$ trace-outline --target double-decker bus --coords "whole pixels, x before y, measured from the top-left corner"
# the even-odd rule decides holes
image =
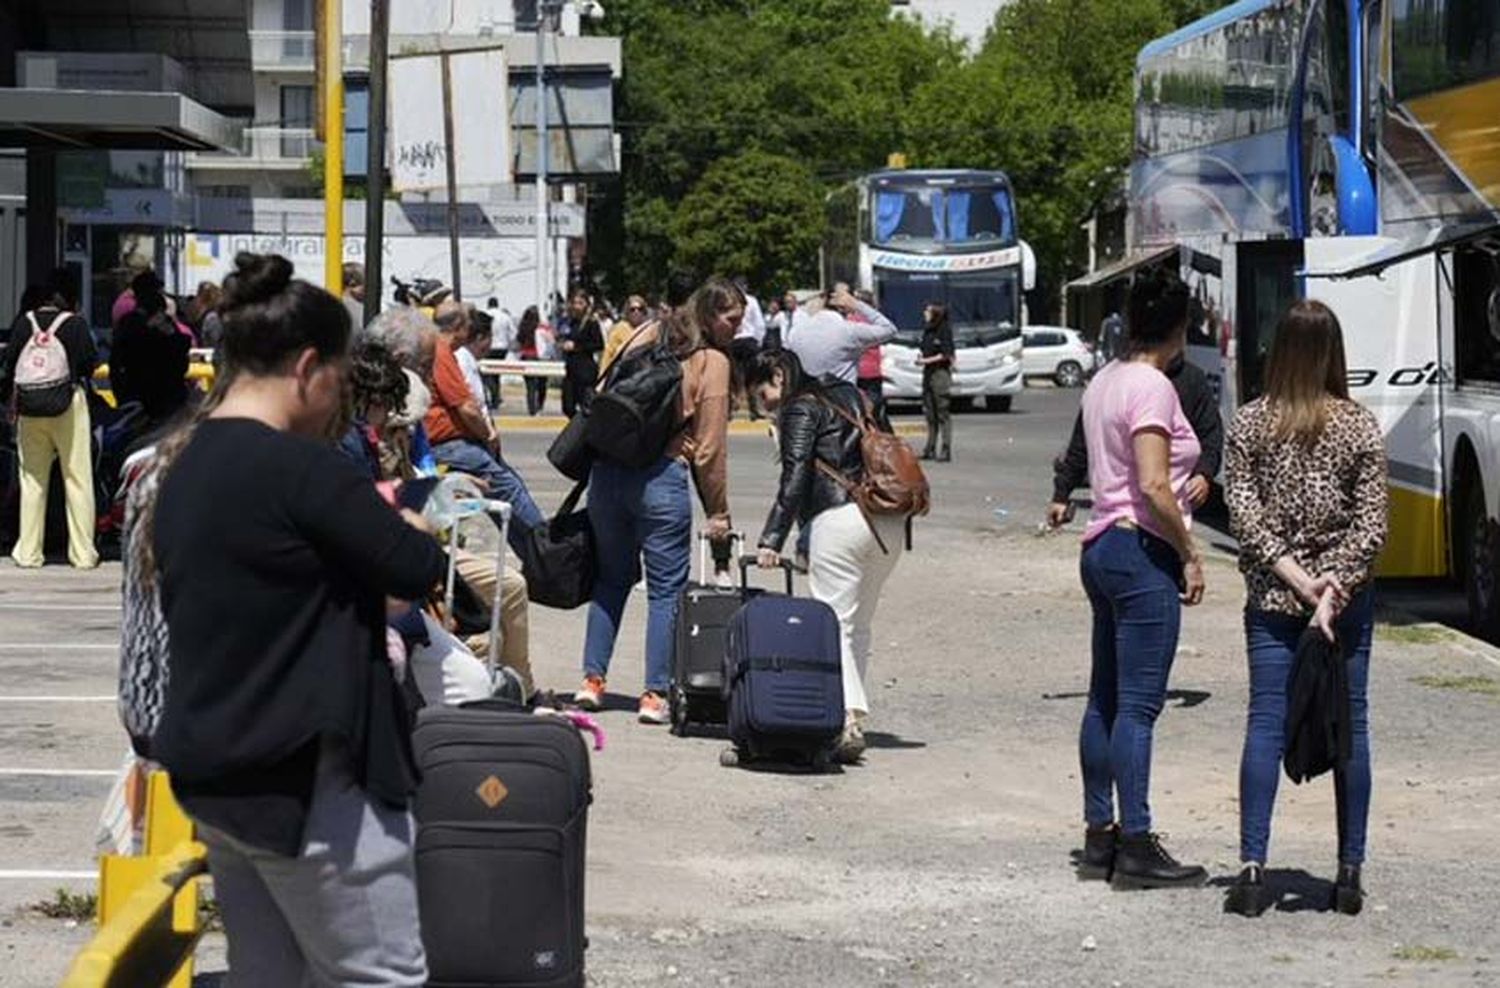
[[[1021,333],[1025,320],[1024,292],[1034,287],[1035,261],[1029,247],[1019,239],[1015,203],[1009,180],[1002,172],[963,170],[891,170],[868,175],[832,193],[828,200],[828,226],[822,254],[822,276],[825,289],[840,281],[873,292],[879,307],[899,328],[898,340],[885,348],[883,367],[887,397],[900,400],[920,398],[922,370],[916,361],[925,305],[935,301],[947,306],[957,348],[952,394],[960,404],[982,397],[988,409],[1009,410],[1013,396],[1022,390]]]
[[[1140,264],[1172,264],[1183,273],[1195,295],[1188,354],[1217,381],[1225,415],[1257,395],[1276,320],[1293,299],[1310,296],[1329,302],[1344,323],[1351,393],[1378,414],[1386,431],[1390,465],[1392,533],[1378,571],[1387,576],[1460,577],[1468,588],[1472,623],[1491,638],[1500,638],[1500,286],[1496,276],[1500,184],[1500,6],[1494,0],[1244,0],[1143,48],[1137,62],[1136,145],[1129,185],[1130,250],[1122,261],[1085,279],[1089,291],[1128,278]]]

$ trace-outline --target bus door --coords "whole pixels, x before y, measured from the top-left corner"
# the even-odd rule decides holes
[[[1238,404],[1249,403],[1261,394],[1265,364],[1277,324],[1285,311],[1300,296],[1298,275],[1303,265],[1303,247],[1301,241],[1272,240],[1239,243],[1236,270],[1236,383],[1238,390]]]

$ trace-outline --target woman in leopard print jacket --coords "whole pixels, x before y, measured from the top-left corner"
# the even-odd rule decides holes
[[[1312,622],[1339,649],[1346,663],[1352,740],[1352,756],[1335,774],[1339,854],[1335,907],[1352,915],[1361,907],[1360,868],[1363,862],[1371,786],[1367,688],[1373,620],[1373,567],[1387,534],[1386,460],[1381,429],[1373,414],[1349,398],[1342,333],[1334,312],[1318,301],[1298,301],[1279,323],[1267,366],[1265,396],[1239,410],[1228,433],[1226,494],[1247,587],[1246,630],[1250,679],[1249,717],[1240,773],[1241,857],[1246,867],[1229,894],[1229,910],[1256,916],[1272,903],[1262,879],[1284,742],[1289,680],[1300,636]]]

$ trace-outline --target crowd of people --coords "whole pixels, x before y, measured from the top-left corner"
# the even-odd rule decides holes
[[[816,297],[758,301],[740,281],[673,282],[657,304],[633,294],[617,313],[578,289],[549,316],[464,304],[431,282],[365,324],[363,271],[347,265],[340,298],[297,278],[283,257],[243,254],[222,286],[205,285],[180,308],[147,271],[114,303],[109,375],[117,403],[140,410],[133,446],[152,451],[150,495],[136,499],[126,584],[157,596],[170,640],[170,690],[150,747],[207,845],[236,975],[249,983],[424,983],[407,802],[416,778],[407,736],[412,705],[482,699],[494,686],[478,656],[497,632],[501,657],[532,704],[555,700],[535,680],[528,649],[528,586],[514,559],[500,573],[399,503],[401,486],[446,470],[510,505],[509,546],[517,555],[546,518],[504,449],[493,415],[499,396],[478,369],[488,355],[563,361],[563,410],[585,416],[612,374],[650,347],[665,346],[682,368],[678,427],[660,458],[643,466],[598,457],[587,478],[597,572],[584,626],[578,708],[601,708],[629,593],[643,578],[647,601],[641,723],[665,724],[674,623],[689,574],[695,495],[723,567],[731,540],[727,429],[737,406],[776,423],[780,480],[756,542],[756,562],[770,569],[789,555],[807,568],[809,592],[838,616],[846,718],[836,757],[855,762],[865,753],[872,618],[910,537],[906,518],[866,514],[854,493],[870,423],[888,427],[879,386],[879,349],[897,330],[872,302],[841,285]],[[1070,520],[1075,487],[1094,492],[1080,566],[1093,618],[1092,672],[1080,736],[1085,831],[1080,873],[1137,889],[1202,884],[1206,870],[1177,862],[1155,832],[1148,799],[1154,723],[1164,704],[1184,607],[1201,601],[1206,581],[1190,520],[1207,500],[1227,449],[1226,500],[1242,547],[1251,696],[1240,781],[1243,872],[1229,892],[1228,908],[1252,916],[1264,909],[1269,832],[1294,676],[1309,624],[1346,660],[1352,745],[1334,767],[1339,839],[1338,909],[1358,912],[1370,785],[1366,687],[1372,624],[1371,570],[1385,536],[1384,459],[1376,420],[1348,397],[1338,319],[1319,303],[1297,303],[1281,321],[1269,359],[1265,396],[1241,410],[1225,435],[1203,374],[1183,361],[1189,294],[1173,274],[1158,271],[1136,279],[1118,352],[1087,389],[1068,451],[1058,459],[1049,523]],[[43,395],[26,358],[54,346],[49,412],[18,407],[21,528],[13,554],[18,566],[41,566],[48,473],[62,463],[73,566],[96,566],[89,385],[100,354],[62,281],[32,295],[0,359],[0,398]],[[942,304],[927,306],[921,350],[929,459],[950,459],[953,340]],[[500,626],[460,639],[429,606],[451,557],[463,583],[487,606],[499,598]],[[200,339],[214,346],[218,376],[207,394],[185,383],[189,348]],[[545,378],[527,378],[528,412],[545,404]]]

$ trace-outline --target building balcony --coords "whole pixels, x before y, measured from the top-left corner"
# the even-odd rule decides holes
[[[300,170],[306,167],[315,149],[320,146],[311,128],[290,128],[278,125],[253,125],[244,127],[241,153],[204,153],[188,155],[186,164],[189,169],[210,170]]]
[[[251,47],[251,63],[254,71],[314,72],[315,54],[315,36],[313,31],[275,31],[253,30],[249,32]]]

